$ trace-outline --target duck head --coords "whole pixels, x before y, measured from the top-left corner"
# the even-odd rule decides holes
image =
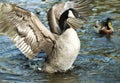
[[[106,21],[106,25],[108,30],[113,30],[112,23],[111,19],[112,20],[111,18],[107,18]]]

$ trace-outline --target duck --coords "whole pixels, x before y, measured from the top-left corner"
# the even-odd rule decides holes
[[[91,11],[91,6],[90,4],[94,1],[92,0],[72,0],[74,1],[70,1],[58,3],[51,7],[48,12],[48,20],[50,28],[50,30],[44,26],[42,22],[40,20],[36,15],[36,14],[30,11],[20,7],[15,4],[7,3],[0,3],[0,33],[2,33],[10,38],[10,39],[21,52],[30,60],[34,58],[42,51],[44,51],[47,55],[47,56],[43,65],[42,70],[43,71],[48,73],[65,72],[70,69],[71,69],[73,64],[79,53],[80,49],[80,44],[81,46],[80,40],[77,34],[76,29],[81,28],[82,26],[86,21],[86,17],[90,15],[89,14]]]
[[[106,37],[110,37],[111,34],[113,34],[114,30],[112,26],[112,19],[108,17],[109,18],[107,18],[103,20],[98,20],[96,21],[94,29],[96,33],[100,34],[102,36],[106,35]]]

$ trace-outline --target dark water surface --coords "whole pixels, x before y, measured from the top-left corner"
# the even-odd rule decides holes
[[[36,59],[29,61],[24,57],[24,56],[14,45],[6,36],[1,36],[0,39],[0,83],[120,83],[120,0],[95,0],[94,6],[93,13],[89,18],[89,23],[84,25],[83,29],[78,30],[78,33],[82,44],[79,56],[78,55],[77,59],[74,64],[75,68],[73,70],[66,72],[68,73],[50,74],[44,73],[36,70],[36,68],[44,62],[44,60],[45,54],[43,53],[39,54],[39,55]],[[44,1],[40,0],[0,0],[2,2],[6,2],[15,3],[22,7],[34,12],[40,12],[38,16],[45,25],[48,26],[47,22],[46,13],[48,10],[52,5],[60,0],[49,0]],[[113,18],[113,27],[115,31],[110,41],[108,40],[104,37],[100,37],[96,34],[94,33],[93,26],[96,20],[107,18],[105,17],[109,17]],[[65,1],[63,0],[61,0],[61,1]]]

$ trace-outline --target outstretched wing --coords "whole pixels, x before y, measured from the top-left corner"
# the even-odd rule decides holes
[[[91,12],[92,7],[90,3],[91,3],[95,0],[73,0],[69,1],[62,3],[55,4],[49,11],[48,16],[48,20],[50,21],[49,25],[50,23],[50,28],[53,33],[55,33],[59,34],[60,33],[59,24],[58,26],[58,21],[60,18],[60,17],[64,11],[65,11],[71,8],[77,11],[82,18],[85,17],[89,16]],[[53,19],[52,21],[50,20]]]
[[[13,4],[1,3],[0,4],[0,33],[3,33],[9,37],[21,51],[24,55],[30,59],[31,59],[37,55],[41,50],[44,51],[45,51],[48,53],[51,51],[53,41],[52,43],[53,40],[54,42],[54,37],[49,30],[47,30],[37,17],[31,12],[21,8]],[[46,51],[46,49],[46,48],[50,48],[50,49]]]

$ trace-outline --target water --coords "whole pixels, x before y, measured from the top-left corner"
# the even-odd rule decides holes
[[[111,0],[107,1],[103,0],[95,0],[93,12],[91,16],[89,16],[89,21],[87,24],[86,23],[82,29],[78,30],[78,34],[80,38],[82,44],[79,56],[77,58],[74,64],[74,69],[65,73],[49,74],[41,72],[36,70],[36,68],[44,62],[45,53],[43,53],[39,54],[37,58],[33,60],[27,60],[24,56],[14,45],[10,40],[9,38],[5,36],[1,36],[0,39],[0,83],[120,83],[120,32],[120,27],[119,29],[120,23],[120,5],[119,7],[120,1],[118,0]],[[41,0],[0,0],[2,2],[7,2],[14,3],[35,13],[40,12],[38,16],[44,24],[48,27],[48,21],[47,23],[46,13],[48,10],[52,5],[60,0],[46,0],[47,1]],[[113,35],[112,36],[111,41],[109,41],[104,37],[100,37],[96,34],[94,33],[93,26],[96,20],[106,18],[109,17],[113,18],[113,27],[115,31]],[[61,1],[65,1],[63,0],[61,0]]]

